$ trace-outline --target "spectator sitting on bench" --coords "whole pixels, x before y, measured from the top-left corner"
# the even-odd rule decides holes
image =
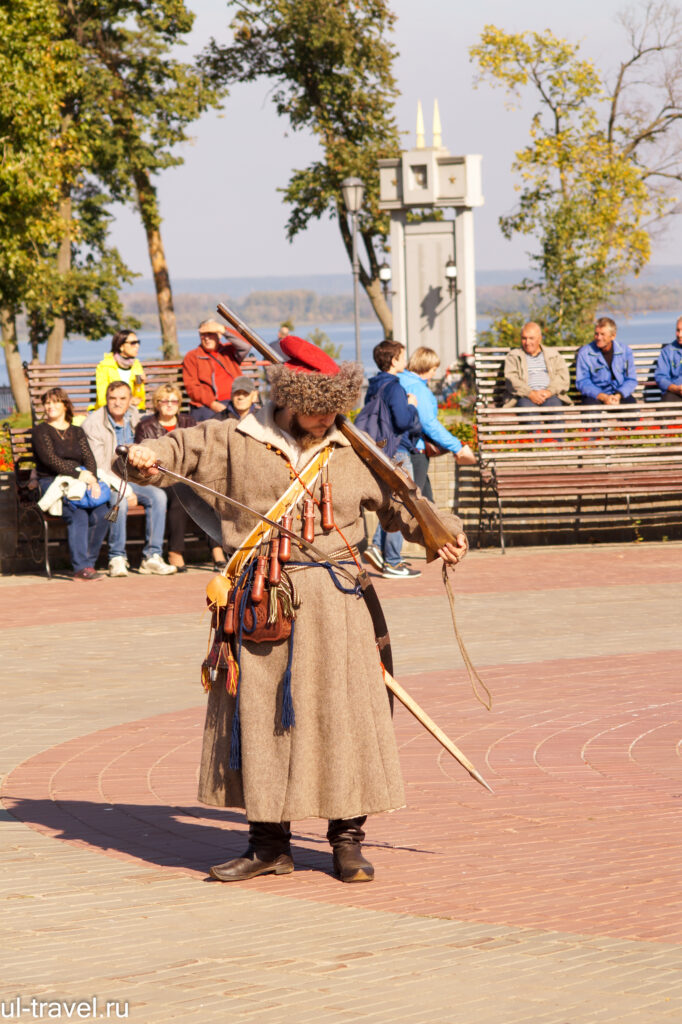
[[[614,321],[608,317],[602,317],[595,322],[594,341],[581,347],[578,352],[576,362],[576,386],[581,395],[583,405],[592,405],[603,404],[609,406],[624,404],[637,404],[633,393],[637,386],[637,377],[633,353],[627,345],[620,343],[616,340],[617,327]]]
[[[145,444],[146,440],[166,436],[176,429],[185,429],[196,425],[190,414],[179,411],[182,400],[182,395],[178,386],[174,384],[163,384],[158,387],[153,395],[154,414],[141,419],[135,430],[135,444]],[[174,485],[163,489],[167,496],[168,547],[168,562],[180,572],[188,571],[184,560],[185,538],[189,523],[189,517],[179,497],[177,487]],[[225,567],[225,557],[222,547],[214,546],[212,552],[214,566]],[[208,543],[212,544],[211,539],[207,537]]]
[[[530,408],[537,406],[550,407],[559,407],[563,404],[572,404],[568,394],[570,379],[568,367],[561,353],[555,348],[547,347],[542,344],[542,330],[536,322],[528,322],[523,328],[521,334],[521,349],[511,349],[506,356],[504,370],[507,399],[504,404]]]
[[[655,380],[662,393],[662,402],[682,402],[682,317],[677,320],[676,327],[676,340],[662,348],[657,360],[654,374]]]
[[[128,563],[126,555],[126,533],[128,507],[133,507],[139,503],[145,507],[146,519],[146,535],[139,572],[146,575],[151,574],[165,575],[178,572],[176,568],[163,561],[162,552],[166,518],[167,498],[165,491],[158,487],[144,486],[128,483],[125,496],[120,505],[116,521],[110,524],[109,539],[109,575],[113,577],[128,576]],[[108,483],[113,476],[112,505],[116,499],[115,489],[121,482],[112,472],[116,445],[133,443],[135,429],[140,419],[140,411],[133,406],[130,386],[122,381],[112,381],[106,390],[106,406],[89,414],[83,425],[99,470]]]
[[[50,388],[42,396],[45,420],[32,429],[32,441],[40,490],[43,496],[57,476],[68,477],[85,482],[93,498],[101,497],[95,459],[83,429],[73,424],[74,408],[68,395],[62,388]],[[97,580],[99,576],[94,567],[109,524],[106,519],[107,503],[89,508],[80,507],[64,497],[62,501],[62,516],[67,527],[67,535],[73,570],[74,579],[86,581]]]
[[[106,403],[107,388],[112,381],[125,381],[132,391],[132,405],[141,410],[145,410],[145,374],[138,357],[140,342],[134,331],[124,329],[115,333],[112,339],[111,352],[106,354],[97,366],[95,371],[96,391],[96,399],[95,410],[103,407]]]
[[[223,418],[244,419],[250,412],[255,402],[258,407],[258,389],[255,381],[245,376],[241,376],[234,380],[232,387],[231,397],[227,404]]]
[[[196,423],[219,416],[224,412],[231,395],[233,381],[240,376],[240,365],[248,353],[251,345],[235,332],[229,331],[229,341],[224,343],[220,340],[226,335],[226,328],[214,319],[201,321],[199,328],[200,345],[185,355],[182,366],[183,382],[190,401],[192,417]]]

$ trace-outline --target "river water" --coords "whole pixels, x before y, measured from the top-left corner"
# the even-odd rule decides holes
[[[648,342],[662,344],[673,341],[675,337],[675,322],[681,313],[677,310],[635,314],[629,320],[616,318],[618,325],[618,338],[626,344]],[[67,340],[64,345],[62,362],[68,363],[98,362],[110,348],[111,339],[108,337],[99,341],[91,341],[75,338]],[[352,323],[331,323],[323,325],[321,329],[329,336],[330,341],[341,348],[340,360],[351,360],[355,358],[355,346],[354,327]],[[368,376],[376,372],[372,357],[373,347],[384,337],[379,323],[362,323],[360,328],[362,361]],[[140,357],[142,362],[161,358],[159,332],[141,331],[137,333],[141,340]],[[199,344],[196,330],[179,332],[179,343],[182,355]],[[268,344],[276,341],[276,328],[255,326],[256,331]],[[6,368],[3,360],[0,364],[0,385],[8,385]],[[477,322],[477,330],[484,330],[489,324],[488,318],[480,318]],[[21,345],[20,350],[22,358],[28,360],[30,356],[28,345]],[[300,326],[298,331],[304,338],[312,328]]]

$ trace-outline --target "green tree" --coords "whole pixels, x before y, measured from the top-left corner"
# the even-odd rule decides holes
[[[107,245],[108,218],[105,194],[83,172],[91,156],[88,134],[73,112],[73,97],[82,93],[86,69],[78,43],[65,34],[61,8],[57,0],[17,0],[10,5],[0,2],[0,30],[4,36],[0,61],[0,133],[3,139],[3,160],[0,165],[0,243],[4,257],[0,264],[0,321],[10,384],[19,411],[28,411],[29,401],[18,348],[17,315],[25,311],[33,358],[38,358],[42,343],[47,343],[47,361],[60,361],[62,341],[68,330],[99,338],[124,313],[117,294],[121,282],[132,278],[116,250]]]
[[[91,157],[89,169],[116,200],[136,203],[144,226],[157,299],[162,338],[162,351],[165,358],[179,357],[176,322],[169,271],[161,233],[162,222],[155,178],[161,170],[183,163],[174,147],[188,139],[187,128],[207,108],[219,105],[223,91],[193,65],[173,58],[172,51],[190,31],[195,17],[180,0],[61,0],[66,33],[80,47],[87,72],[79,93],[73,97],[74,114],[88,135]]]
[[[388,218],[378,210],[378,159],[399,154],[399,136],[394,114],[396,87],[392,71],[395,48],[388,38],[395,20],[386,0],[228,0],[228,5],[238,9],[230,26],[234,37],[230,46],[213,40],[201,63],[220,86],[266,78],[274,83],[272,98],[279,115],[287,118],[293,130],[309,130],[319,142],[322,154],[309,167],[294,171],[283,193],[291,211],[286,229],[290,241],[312,221],[327,215],[336,219],[348,257],[352,261],[352,232],[339,185],[348,176],[360,176],[366,188],[359,229],[364,249],[359,278],[388,338],[392,332],[392,313],[383,295],[378,274],[381,252],[388,230]]]
[[[519,234],[537,237],[539,250],[529,255],[535,275],[518,286],[531,294],[530,318],[543,322],[547,338],[562,343],[584,343],[597,309],[622,291],[626,275],[639,272],[650,258],[650,228],[677,208],[670,184],[681,180],[678,123],[682,115],[682,26],[677,5],[650,2],[618,18],[627,35],[629,52],[610,79],[603,77],[591,61],[581,58],[578,45],[557,38],[550,32],[507,33],[489,24],[469,53],[480,69],[480,78],[504,87],[513,101],[530,89],[537,104],[531,123],[529,143],[517,153],[513,168],[520,177],[518,206],[499,221],[506,238]]]
[[[75,183],[82,157],[77,135],[72,124],[64,124],[62,108],[65,93],[78,75],[77,53],[73,45],[61,41],[58,6],[49,0],[3,0],[0,4],[0,33],[4,42],[0,51],[0,136],[4,142],[0,168],[0,320],[6,364],[15,402],[20,412],[29,411],[29,401],[18,349],[16,319],[23,307],[47,308],[57,286],[53,253],[63,242],[65,227],[59,208],[64,182]]]

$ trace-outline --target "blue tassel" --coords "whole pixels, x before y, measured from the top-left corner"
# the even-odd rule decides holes
[[[293,648],[295,620],[292,620],[289,644],[289,653],[287,667],[282,682],[282,697],[281,720],[281,727],[285,732],[295,726],[295,715],[292,694],[292,675],[291,671],[293,656]]]
[[[241,771],[241,741],[239,708],[240,704],[241,680],[241,661],[242,639],[245,628],[244,618],[246,601],[242,601],[239,610],[239,618],[237,634],[236,655],[238,674],[238,682],[232,726],[230,745],[229,770]],[[252,561],[247,566],[236,583],[237,588],[241,585],[245,578],[252,575],[256,564]]]

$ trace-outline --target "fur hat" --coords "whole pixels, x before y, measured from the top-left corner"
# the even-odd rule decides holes
[[[281,340],[280,346],[288,361],[268,368],[267,374],[271,387],[270,396],[275,405],[288,407],[300,414],[310,415],[346,412],[358,405],[364,375],[363,368],[355,362],[346,362],[339,365],[318,347],[303,339],[290,335]]]

